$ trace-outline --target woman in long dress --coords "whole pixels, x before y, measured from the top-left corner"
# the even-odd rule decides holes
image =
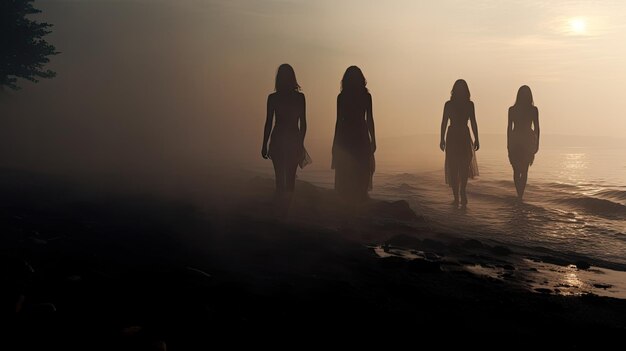
[[[297,166],[302,157],[304,150],[304,138],[307,130],[305,96],[300,91],[293,68],[288,64],[282,64],[278,69],[275,82],[275,92],[268,96],[267,105],[267,111],[263,142],[261,154],[264,159],[271,158],[274,167],[276,180],[276,190],[278,194],[287,193],[293,193],[294,189]],[[275,115],[275,124],[272,123]],[[268,139],[270,141],[268,150]]]
[[[527,182],[528,171],[529,167],[533,162],[539,147],[539,140],[540,132],[538,116],[538,109],[534,104],[531,89],[525,85],[519,88],[516,99],[515,104],[508,109],[507,145],[509,160],[513,168],[513,177],[518,197],[521,200],[523,196]]]
[[[455,207],[459,205],[459,192],[461,205],[465,206],[467,202],[466,188],[468,179],[478,175],[478,171],[475,153],[479,148],[478,129],[475,114],[474,104],[470,99],[470,94],[468,86],[465,80],[459,79],[454,83],[450,100],[445,103],[441,126],[441,136],[440,147],[445,153],[445,175],[446,183],[450,185],[453,193]],[[467,125],[470,121],[474,138],[473,142]],[[448,120],[451,125],[448,127]]]
[[[372,106],[372,98],[366,87],[367,82],[361,70],[356,66],[351,66],[346,71],[341,82],[341,91],[337,99],[337,118],[332,151],[333,159],[332,163],[335,170],[335,188],[338,194],[345,199],[358,202],[368,199],[367,192],[371,187],[371,180],[374,168],[374,153],[376,149],[376,142]]]

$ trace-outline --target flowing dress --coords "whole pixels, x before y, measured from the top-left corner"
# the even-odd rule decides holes
[[[452,177],[451,173],[453,169],[460,169],[457,167],[468,167],[468,177],[472,179],[479,175],[477,161],[472,140],[470,135],[470,131],[467,123],[469,119],[469,114],[465,107],[449,102],[450,124],[447,130],[446,138],[445,159],[445,178],[446,184],[452,185],[451,181]]]
[[[371,106],[371,95],[365,92],[361,94],[349,95],[345,93],[341,93],[338,98],[337,113],[338,117],[333,148],[333,166],[335,170],[335,189],[341,196],[356,200],[362,200],[367,198],[367,191],[371,188],[371,184],[374,167],[374,158],[371,151],[370,140],[367,122],[365,118],[368,106]]]

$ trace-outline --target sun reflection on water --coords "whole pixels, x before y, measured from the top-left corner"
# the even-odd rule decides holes
[[[560,173],[560,178],[570,183],[577,183],[584,182],[585,180],[584,174],[588,167],[588,161],[586,153],[569,153],[563,155],[563,158],[561,162]]]
[[[583,283],[578,276],[576,266],[568,266],[564,271],[561,279],[563,286],[568,287],[577,288],[579,289],[583,287]]]

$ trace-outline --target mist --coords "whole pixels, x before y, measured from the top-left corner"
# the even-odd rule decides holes
[[[624,76],[621,51],[608,55],[611,42],[624,34],[607,19],[601,34],[577,38],[545,29],[547,18],[561,10],[562,4],[542,8],[532,23],[523,16],[540,7],[535,1],[527,4],[482,2],[473,6],[455,1],[433,4],[355,2],[247,1],[50,1],[36,2],[43,13],[37,19],[55,24],[49,40],[62,53],[51,60],[50,68],[59,73],[56,78],[36,84],[24,82],[19,92],[3,91],[0,102],[0,157],[3,167],[39,171],[150,188],[192,189],[208,185],[207,177],[229,172],[257,170],[271,174],[271,164],[259,158],[267,94],[272,91],[277,66],[285,61],[293,65],[307,99],[308,136],[305,144],[314,161],[312,168],[329,168],[337,92],[344,69],[354,63],[363,69],[374,100],[374,115],[379,140],[378,163],[403,166],[409,171],[440,168],[443,160],[436,141],[442,109],[455,79],[464,77],[470,84],[481,133],[502,135],[506,127],[506,108],[512,104],[517,87],[524,83],[533,87],[545,134],[619,136],[621,129],[604,126],[624,126],[615,106],[619,91],[599,82],[603,78]],[[569,7],[600,17],[618,4]],[[488,14],[510,10],[512,20],[526,30],[508,30],[507,22]],[[593,48],[594,58],[573,61],[565,58],[580,57]],[[464,11],[478,16],[476,20],[467,19]],[[592,116],[597,123],[592,126],[585,122]],[[547,39],[558,49],[544,47]],[[575,84],[585,78],[586,85]]]
[[[276,346],[278,329],[311,341],[370,340],[368,331],[415,343],[415,330],[422,345],[430,342],[503,348],[503,339],[529,351],[544,345],[566,348],[614,346],[626,329],[626,159],[626,121],[621,107],[626,64],[626,3],[617,1],[529,0],[393,0],[0,0],[0,47],[0,105],[0,304],[7,337],[3,343],[20,349],[137,350],[199,350],[239,341],[232,332],[257,330]],[[272,95],[279,65],[291,64],[306,100],[307,133],[304,144],[313,164],[300,149],[303,102],[288,65],[281,68],[280,91]],[[268,150],[264,144],[267,106],[280,117]],[[46,25],[23,18],[32,5],[44,11],[33,19],[55,25],[47,35]],[[40,82],[17,81],[22,90],[13,90],[14,77],[44,77]],[[342,74],[352,65],[344,89],[340,97]],[[523,84],[520,102],[509,110]],[[441,125],[449,131],[440,143]]]

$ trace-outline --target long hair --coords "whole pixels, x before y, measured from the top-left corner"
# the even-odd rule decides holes
[[[354,65],[347,68],[345,72],[341,81],[341,92],[358,93],[364,93],[368,91],[366,87],[367,82],[360,68]]]
[[[450,100],[453,101],[469,101],[471,96],[470,93],[467,82],[466,81],[462,79],[457,79],[454,84],[451,92],[451,96]]]
[[[291,65],[285,63],[280,65],[277,71],[275,82],[275,91],[279,92],[296,91],[300,91],[301,88],[297,81],[294,69]]]
[[[527,85],[522,85],[518,90],[514,106],[534,106],[534,102],[531,90]]]

